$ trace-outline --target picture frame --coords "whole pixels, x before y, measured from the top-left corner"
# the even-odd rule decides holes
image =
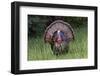
[[[16,2],[16,1],[11,3],[11,73],[15,74],[19,74],[36,73],[53,72],[67,71],[82,70],[86,70],[97,69],[97,16],[97,7],[95,6],[89,6],[77,5],[57,4],[41,3],[23,2]],[[36,61],[28,61],[27,58],[27,53],[28,45],[24,45],[28,43],[27,41],[27,37],[26,39],[24,38],[28,36],[27,33],[28,29],[29,30],[27,26],[27,22],[28,20],[27,15],[33,15],[34,18],[34,15],[40,15],[36,17],[39,17],[41,15],[48,16],[46,15],[51,15],[56,16],[54,15],[61,16],[76,16],[80,17],[82,16],[87,17],[88,33],[88,42],[87,47],[88,45],[88,51],[87,55],[88,55],[86,60],[84,59],[73,59],[57,60],[51,61],[53,60],[47,61],[49,60],[42,61],[44,60]],[[72,12],[71,14],[68,12]],[[25,53],[25,54],[22,53],[26,52]],[[26,62],[23,61],[26,60]],[[64,12],[61,12],[62,11]],[[66,13],[68,14],[65,14]],[[24,51],[25,50],[27,51]],[[31,63],[28,63],[29,62]]]

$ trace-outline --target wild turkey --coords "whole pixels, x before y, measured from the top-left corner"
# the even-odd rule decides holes
[[[71,25],[66,22],[65,22],[61,20],[56,20],[48,26],[45,31],[44,36],[44,40],[45,42],[50,44],[51,46],[51,48],[54,54],[57,55],[62,54],[60,53],[68,52],[69,44],[69,42],[73,40],[74,38],[74,33],[72,28]]]

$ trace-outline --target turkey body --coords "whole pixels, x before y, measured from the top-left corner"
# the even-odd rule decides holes
[[[56,30],[58,31],[55,31],[52,37],[52,41],[51,48],[54,54],[57,55],[68,52],[69,45],[68,47],[69,44],[69,41],[68,40],[65,36],[64,32],[60,30]]]
[[[45,43],[49,43],[51,46],[51,48],[53,52],[53,54],[57,55],[61,55],[60,54],[68,52],[69,46],[70,41],[74,40],[74,33],[72,28],[70,24],[61,20],[56,20],[50,24],[46,29],[44,35],[44,39]]]

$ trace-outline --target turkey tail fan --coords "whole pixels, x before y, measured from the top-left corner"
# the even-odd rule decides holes
[[[44,35],[44,41],[50,43],[52,43],[52,38],[55,31],[60,30],[64,32],[66,39],[70,40],[68,41],[74,40],[74,33],[73,29],[70,24],[61,20],[56,20],[50,24],[46,29]]]

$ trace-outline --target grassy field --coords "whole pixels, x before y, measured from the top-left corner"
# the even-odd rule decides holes
[[[84,28],[76,28],[74,29],[75,33],[75,40],[70,43],[70,45],[69,52],[65,54],[58,56],[57,56],[53,54],[49,44],[45,44],[43,40],[43,38],[39,38],[33,39],[35,38],[29,38],[28,43],[28,60],[48,60],[63,59],[74,59],[87,58],[88,57],[87,42],[87,29],[83,27]]]

